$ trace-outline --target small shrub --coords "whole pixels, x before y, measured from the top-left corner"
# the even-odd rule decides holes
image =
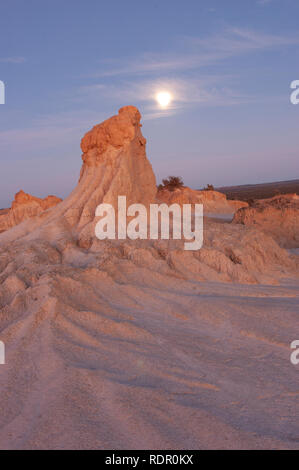
[[[249,198],[247,201],[247,202],[249,206],[249,207],[253,207],[255,204],[255,200],[253,198]]]
[[[204,190],[209,191],[214,191],[214,186],[211,184],[207,184],[207,185],[204,189]]]
[[[184,183],[181,177],[177,176],[170,176],[167,178],[162,180],[162,185],[159,185],[158,188],[159,190],[164,189],[166,189],[170,191],[174,191],[175,189],[184,187]]]

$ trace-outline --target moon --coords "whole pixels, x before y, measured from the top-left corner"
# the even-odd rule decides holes
[[[172,98],[172,97],[170,93],[166,91],[162,91],[156,94],[156,100],[161,108],[167,108],[171,102]]]

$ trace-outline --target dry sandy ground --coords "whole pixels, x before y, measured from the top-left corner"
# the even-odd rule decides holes
[[[13,272],[2,283],[0,338],[6,345],[6,366],[0,366],[0,445],[1,449],[223,449],[299,449],[298,397],[299,393],[299,368],[290,363],[290,342],[299,338],[298,323],[299,281],[285,279],[281,285],[246,285],[186,280],[175,274],[168,276],[144,267],[133,265],[124,259],[115,266],[107,260],[96,268],[90,253],[72,248],[61,265],[54,249],[45,245],[15,255],[17,260],[23,257],[16,276],[5,260],[5,253],[1,255],[2,273]],[[48,266],[40,267],[43,257],[48,260]]]

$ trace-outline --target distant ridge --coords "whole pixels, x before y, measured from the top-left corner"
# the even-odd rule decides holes
[[[267,183],[256,184],[252,184],[233,186],[227,186],[223,187],[215,188],[216,190],[225,194],[228,199],[238,199],[247,201],[250,199],[258,199],[269,198],[279,194],[297,193],[299,196],[299,179],[295,179],[297,180],[282,181]]]

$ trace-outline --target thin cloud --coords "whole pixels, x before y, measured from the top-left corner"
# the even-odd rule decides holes
[[[178,51],[174,54],[165,54],[155,53],[142,55],[136,59],[130,60],[128,57],[120,66],[107,68],[107,63],[102,65],[102,70],[93,76],[99,78],[123,76],[128,75],[145,75],[175,71],[198,69],[209,65],[213,65],[226,59],[236,56],[241,56],[256,51],[262,51],[268,49],[299,44],[299,36],[284,36],[261,33],[255,31],[232,27],[224,30],[222,33],[203,38],[185,38],[184,43],[189,47],[189,53],[181,53]],[[109,62],[113,65],[113,60]]]
[[[0,63],[6,63],[17,64],[21,64],[27,61],[26,60],[24,57],[9,57],[1,58],[0,56]]]
[[[193,68],[197,59],[197,55],[186,57],[178,57],[170,55],[164,56],[153,54],[144,54],[139,60],[133,61],[127,61],[122,67],[107,69],[93,75],[95,77],[101,78],[117,76],[139,74],[153,74],[157,72],[185,69],[189,69]]]
[[[272,0],[257,0],[257,4],[262,5],[264,5],[272,3]]]
[[[32,151],[41,150],[52,146],[54,141],[61,145],[66,143],[70,144],[74,139],[78,139],[78,145],[82,135],[97,123],[102,122],[107,116],[103,113],[95,112],[88,110],[84,111],[81,109],[77,111],[71,111],[48,115],[41,115],[32,120],[26,127],[9,129],[0,132],[1,151],[5,153],[6,151],[19,153],[21,158],[23,158],[21,150],[25,148]]]
[[[239,92],[237,88],[240,81],[240,77],[218,75],[211,76],[206,74],[205,67],[213,65],[220,65],[226,60],[281,47],[293,46],[299,43],[299,36],[267,34],[247,29],[235,27],[228,27],[221,32],[207,37],[183,38],[176,48],[176,53],[165,54],[157,53],[142,55],[131,60],[127,59],[113,68],[113,60],[106,61],[100,72],[91,77],[101,79],[95,84],[81,87],[76,99],[93,102],[109,99],[112,103],[134,103],[142,106],[144,119],[152,119],[171,115],[180,111],[185,108],[200,106],[231,106],[255,102],[257,98]],[[164,89],[171,93],[174,98],[170,107],[162,111],[155,102],[155,97],[158,92]],[[259,101],[264,98],[258,97]]]
[[[209,51],[211,55],[211,60],[215,60],[215,58],[224,59],[235,56],[240,56],[251,52],[258,51],[285,46],[290,46],[299,44],[299,35],[293,36],[284,36],[260,33],[255,31],[234,27],[227,29],[221,34],[218,34],[208,38],[195,38],[191,40],[194,45],[200,46],[201,50],[205,50],[207,54]]]
[[[197,79],[184,77],[175,79],[167,77],[156,79],[147,79],[127,81],[117,84],[96,84],[82,87],[79,91],[82,101],[95,103],[96,99],[101,103],[103,99],[107,99],[111,102],[134,104],[142,107],[144,120],[171,116],[187,108],[198,106],[232,106],[251,102],[253,99],[236,91],[229,84],[234,81],[232,76],[206,76],[205,78]],[[166,110],[161,110],[156,102],[156,94],[162,90],[166,90],[172,95],[173,99],[170,106]]]

